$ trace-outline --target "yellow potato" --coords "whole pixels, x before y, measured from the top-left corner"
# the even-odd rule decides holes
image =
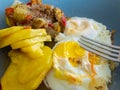
[[[45,35],[47,36],[43,36],[35,37],[31,38],[19,41],[16,42],[11,44],[12,49],[16,49],[25,47],[39,42],[50,41],[51,41],[51,36],[49,35]]]
[[[42,48],[43,51],[43,55],[39,58],[32,60],[23,53],[18,50],[14,50],[10,51],[9,55],[11,58],[12,62],[9,66],[2,78],[1,80],[2,90],[35,90],[41,83],[49,69],[51,68],[52,64],[52,51],[48,46],[47,48],[46,46]]]
[[[43,52],[41,48],[42,46],[43,48],[44,44],[43,42],[39,43],[41,42],[35,44],[22,48],[19,49],[26,54],[31,58],[37,58],[41,56],[42,54],[43,56]]]
[[[9,35],[19,31],[25,28],[22,26],[13,26],[13,27],[2,29],[0,31],[0,39],[5,37]]]
[[[21,21],[25,20],[27,15],[31,15],[32,11],[31,13],[30,9],[28,9],[27,5],[23,4],[18,4],[20,5],[16,5],[16,8],[15,6],[13,16],[16,21]]]
[[[4,38],[0,38],[0,48],[2,48],[16,42],[22,40],[34,37],[39,36],[46,35],[47,34],[45,30],[46,29],[35,29],[37,30],[29,29],[25,29],[23,30],[22,30],[18,32],[12,34]]]

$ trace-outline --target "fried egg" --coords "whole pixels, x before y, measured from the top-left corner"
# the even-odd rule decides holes
[[[67,22],[66,27],[63,35],[61,32],[56,38],[57,40],[61,40],[62,39],[67,37],[65,36],[70,37],[75,37],[73,38],[77,37],[79,39],[80,36],[83,35],[89,38],[102,42],[107,44],[111,44],[111,34],[109,30],[107,30],[106,26],[101,23],[95,21],[95,20],[87,18],[75,17],[70,18]]]
[[[109,64],[107,60],[99,56],[84,49],[79,45],[78,40],[81,35],[84,35],[90,38],[100,41],[104,43],[111,44],[110,33],[106,28],[105,26],[91,19],[86,18],[74,17],[67,21],[67,24],[65,29],[64,34],[59,34],[56,38],[56,40],[59,42],[54,46],[53,51],[53,69],[49,72],[44,81],[45,81],[46,86],[52,89],[53,90],[108,90],[107,84],[111,81],[111,71],[109,67]]]

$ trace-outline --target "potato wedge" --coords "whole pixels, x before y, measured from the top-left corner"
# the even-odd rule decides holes
[[[34,29],[36,30],[30,29],[25,29],[23,30],[22,30],[18,32],[12,34],[4,38],[0,38],[0,48],[2,48],[16,42],[22,40],[34,37],[39,36],[46,35],[47,34],[45,30],[46,29]]]
[[[42,48],[43,51],[43,55],[39,58],[32,60],[23,53],[22,52],[18,50],[14,50],[10,51],[9,55],[11,58],[12,62],[9,66],[2,78],[1,80],[2,90],[36,90],[36,88],[40,85],[46,74],[48,72],[52,65],[52,51],[48,46],[47,48],[46,46]]]
[[[50,41],[51,41],[51,36],[49,35],[45,35],[47,36],[43,36],[35,37],[31,38],[19,41],[16,42],[11,44],[12,49],[16,49],[25,47],[39,42]]]
[[[25,28],[22,26],[13,26],[13,27],[2,29],[0,31],[0,38],[3,38],[14,33],[19,31]]]

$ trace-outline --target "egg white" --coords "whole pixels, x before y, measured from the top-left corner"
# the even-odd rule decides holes
[[[74,38],[73,37],[77,39],[79,39],[80,36],[83,35],[89,38],[102,42],[107,44],[111,44],[111,34],[109,30],[107,30],[106,26],[101,23],[94,21],[96,20],[85,18],[77,17],[74,17],[70,18],[67,22],[66,27],[64,33],[59,33],[58,37],[57,35],[56,37],[56,41],[60,41],[66,38],[70,37]]]
[[[91,65],[88,59],[88,52],[87,50],[85,56],[82,61],[82,66],[78,67],[75,67],[71,66],[67,59],[68,58],[56,57],[58,56],[53,56],[53,59],[55,59],[54,63],[54,67],[53,68],[48,74],[46,77],[45,82],[47,82],[47,86],[53,90],[90,90],[90,82],[93,80],[89,77],[88,73],[91,73],[90,69],[90,65]],[[77,42],[80,36],[83,35],[88,37],[89,38],[94,39],[107,44],[111,44],[111,38],[110,40],[111,35],[109,31],[107,29],[106,31],[106,26],[93,20],[94,19],[83,18],[77,17],[73,17],[67,21],[67,24],[63,35],[61,32],[56,38],[56,39],[58,42],[53,49],[62,42],[66,42],[70,40],[72,41],[73,40]],[[96,74],[94,78],[97,80],[99,78],[105,82],[105,84],[103,83],[101,83],[105,85],[105,88],[101,90],[107,90],[107,83],[111,81],[111,71],[108,64],[107,60],[101,57],[101,63],[97,65],[94,65],[94,70],[95,68]],[[82,83],[83,84],[77,85],[79,84],[70,83],[69,81],[60,79],[56,77],[55,78],[54,72],[55,74],[55,68],[60,68],[60,69],[68,71],[68,72],[70,71],[72,72],[68,74],[70,74],[77,78],[80,76],[78,75],[84,75],[88,77],[86,77],[81,79]],[[57,58],[65,63],[65,66],[62,65],[57,62]],[[86,69],[89,72],[87,73],[86,74]]]

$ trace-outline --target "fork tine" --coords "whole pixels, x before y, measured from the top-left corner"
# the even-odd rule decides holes
[[[79,42],[91,48],[101,52],[105,54],[109,55],[113,57],[117,57],[118,59],[118,54],[117,53],[113,53],[109,51],[99,47],[93,45],[89,43],[84,41],[85,40],[80,39]]]
[[[104,44],[93,40],[83,36],[81,36],[80,39],[82,39],[82,40],[90,43],[94,45],[102,48],[108,50],[112,52],[119,53],[120,52],[119,47],[118,45],[116,49],[109,47],[107,47],[109,46]],[[108,45],[111,46],[113,47],[113,45]],[[116,47],[115,44],[114,47]]]
[[[94,42],[102,45],[102,46],[106,46],[114,49],[120,50],[120,46],[113,45],[109,45],[104,43],[99,42],[89,38],[82,35],[81,37],[85,38],[86,39]]]
[[[84,44],[79,40],[79,42],[80,46],[91,52],[92,52],[98,55],[110,60],[120,62],[120,60],[118,58],[114,58],[105,54],[102,53],[94,49],[90,48]]]

